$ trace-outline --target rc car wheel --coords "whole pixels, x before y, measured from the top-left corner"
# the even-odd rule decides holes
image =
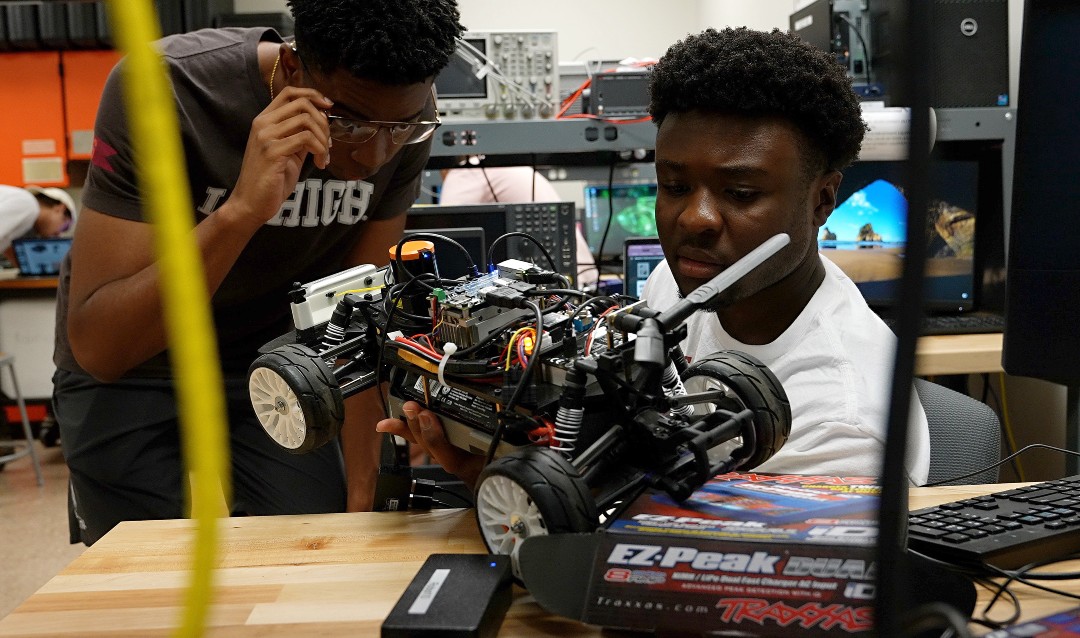
[[[756,445],[749,458],[740,465],[740,469],[751,469],[771,458],[782,446],[790,433],[791,413],[786,393],[773,372],[754,357],[738,351],[721,351],[711,356],[696,361],[685,370],[682,376],[687,391],[692,393],[708,390],[725,389],[730,397],[715,404],[715,408],[737,412],[749,408],[754,414],[754,430]],[[697,404],[695,410],[702,409],[703,405]]]
[[[491,553],[509,555],[514,575],[520,580],[517,556],[520,545],[529,536],[559,533],[592,532],[598,524],[595,502],[584,481],[570,463],[560,455],[547,448],[524,448],[500,457],[485,468],[479,477],[475,502],[478,525],[485,544]]]
[[[300,454],[310,452],[338,436],[342,426],[344,414],[343,398],[332,372],[324,361],[314,350],[299,344],[287,344],[260,356],[254,361],[249,370],[249,396],[256,415],[269,436],[282,447],[291,452]]]

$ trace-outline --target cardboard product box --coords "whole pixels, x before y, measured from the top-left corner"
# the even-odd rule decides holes
[[[628,507],[600,535],[581,620],[606,627],[633,629],[667,629],[697,631],[741,630],[754,635],[843,635],[871,631],[875,572],[874,560],[880,490],[875,478],[731,473],[714,477],[680,505],[661,492],[647,492]]]
[[[1022,623],[1014,626],[996,630],[983,634],[983,638],[1062,638],[1080,636],[1080,607],[1075,607],[1061,612]]]

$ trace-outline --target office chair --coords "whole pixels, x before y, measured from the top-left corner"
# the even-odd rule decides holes
[[[973,398],[924,379],[915,378],[914,386],[927,417],[930,440],[930,458],[928,484],[963,475],[1000,461],[1000,427],[997,415],[985,404]],[[948,482],[953,485],[994,483],[998,481],[999,469],[995,468],[968,477]]]
[[[9,370],[13,389],[21,419],[25,441],[14,441],[15,451],[11,453],[0,456],[0,467],[11,461],[16,460],[25,456],[30,456],[33,469],[34,469],[38,485],[43,486],[44,482],[42,472],[35,448],[35,440],[32,433],[26,408],[18,383],[15,370],[13,355],[0,352],[0,370],[5,369]]]

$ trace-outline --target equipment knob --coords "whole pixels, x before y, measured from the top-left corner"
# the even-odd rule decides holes
[[[521,108],[521,114],[523,118],[532,118],[534,114],[534,107],[530,104],[523,104]]]
[[[503,36],[499,34],[497,34],[493,36],[493,43],[498,46],[502,44],[503,40]]]
[[[498,106],[495,104],[487,104],[484,108],[484,112],[486,117],[490,119],[495,119],[498,115]]]
[[[503,107],[503,114],[505,118],[513,118],[515,115],[516,106],[512,103],[506,103]]]
[[[539,115],[543,118],[550,118],[553,114],[553,107],[547,103],[542,103],[539,108]]]

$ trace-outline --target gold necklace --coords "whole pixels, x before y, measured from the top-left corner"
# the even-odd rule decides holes
[[[274,98],[274,81],[281,56],[280,51],[275,60],[272,70],[269,86],[269,92],[272,101]]]

